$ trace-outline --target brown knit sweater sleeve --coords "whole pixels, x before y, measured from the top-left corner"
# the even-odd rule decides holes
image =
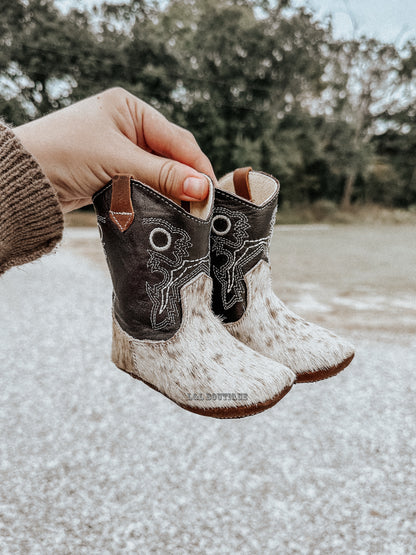
[[[63,226],[63,215],[55,192],[36,161],[24,148],[11,129],[0,122],[0,274],[13,266],[29,262],[51,251],[60,240],[62,236]]]

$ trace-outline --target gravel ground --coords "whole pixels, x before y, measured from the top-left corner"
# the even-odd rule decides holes
[[[0,281],[0,364],[2,371],[0,395],[0,554],[5,554],[238,554],[407,554],[416,553],[415,393],[416,335],[383,330],[383,334],[344,328],[357,347],[357,356],[349,368],[335,378],[314,384],[298,384],[277,406],[265,413],[241,420],[221,421],[189,414],[149,388],[116,369],[110,362],[110,320],[111,282],[99,264],[65,246],[39,262],[9,271]]]

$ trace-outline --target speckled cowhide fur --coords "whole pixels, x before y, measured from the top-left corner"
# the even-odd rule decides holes
[[[222,418],[233,418],[251,415],[269,408],[287,393],[295,379],[294,373],[283,365],[252,350],[230,335],[211,309],[212,281],[209,275],[209,243],[214,193],[211,185],[209,199],[204,203],[191,203],[189,211],[138,181],[130,180],[131,202],[124,196],[130,192],[125,179],[120,179],[124,189],[113,190],[111,183],[95,195],[93,200],[114,288],[113,305],[113,333],[112,360],[121,369],[160,392],[179,405],[198,414]]]
[[[255,352],[226,332],[220,320],[213,315],[210,307],[212,287],[211,279],[203,273],[181,288],[182,310],[182,322],[180,330],[171,338],[165,341],[139,340],[133,338],[123,331],[115,319],[113,321],[113,345],[112,358],[116,365],[152,386],[178,404],[201,414],[223,417],[243,416],[259,412],[258,408],[273,399],[277,399],[292,386],[294,375],[289,369]]]
[[[354,356],[354,349],[350,344],[326,329],[306,321],[289,310],[275,295],[272,288],[269,260],[269,248],[275,217],[279,184],[275,179],[259,172],[250,171],[247,176],[250,186],[251,200],[239,197],[234,193],[232,173],[222,179],[216,192],[213,227],[211,233],[211,275],[214,281],[213,309],[216,314],[223,318],[225,328],[236,338],[258,352],[289,367],[296,373],[298,382],[316,381],[334,375],[347,366]],[[216,229],[215,224],[219,214],[222,228]]]

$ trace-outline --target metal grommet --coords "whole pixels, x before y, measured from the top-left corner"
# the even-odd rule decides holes
[[[150,234],[149,239],[150,244],[153,249],[160,252],[163,251],[168,250],[171,245],[172,240],[171,236],[169,232],[162,228],[158,227],[159,228],[154,228]],[[166,239],[166,243],[162,245],[156,245],[154,239],[154,235],[158,233],[161,233]]]
[[[212,224],[212,228],[215,234],[222,236],[227,234],[230,231],[231,227],[231,220],[226,216],[222,214],[218,214],[213,217]],[[215,223],[219,221],[223,221],[226,223],[226,227],[223,229],[219,229],[215,227]]]

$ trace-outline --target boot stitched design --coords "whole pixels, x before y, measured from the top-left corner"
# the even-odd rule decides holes
[[[113,327],[112,360],[121,369],[160,392],[185,409],[203,415],[221,418],[236,418],[258,413],[274,405],[288,392],[295,380],[295,375],[290,369],[254,351],[230,335],[212,311],[212,281],[209,275],[209,242],[212,219],[214,192],[211,184],[209,198],[204,202],[190,203],[189,209],[182,207],[146,185],[124,175],[116,177],[106,186],[94,195],[93,199],[113,284]]]
[[[245,306],[244,268],[253,260],[258,260],[259,256],[267,255],[269,246],[269,236],[250,240],[248,230],[250,226],[248,219],[244,213],[230,210],[223,206],[216,206],[213,220],[211,239],[211,252],[217,260],[223,257],[226,261],[220,265],[213,265],[212,270],[216,279],[220,284],[222,305],[227,310],[231,308],[237,303],[241,303]],[[228,233],[233,229],[233,234]]]
[[[253,349],[289,367],[296,373],[298,382],[316,381],[335,375],[350,363],[354,355],[354,350],[350,344],[324,328],[308,322],[288,309],[273,293],[269,260],[269,247],[275,220],[280,183],[271,176],[244,168],[224,177],[215,192],[214,222],[211,233],[211,275],[213,279],[213,311],[222,318],[225,328],[235,337]],[[217,215],[225,219],[221,227],[214,226]]]
[[[150,250],[148,249],[149,258],[147,266],[152,271],[163,275],[161,280],[154,284],[146,282],[146,291],[152,301],[151,322],[153,329],[163,329],[179,318],[178,308],[180,297],[180,291],[183,285],[193,277],[202,272],[209,274],[209,252],[197,259],[189,260],[189,250],[192,246],[191,238],[185,230],[172,226],[166,221],[159,218],[144,218],[142,223],[151,225],[152,229],[149,235]]]

